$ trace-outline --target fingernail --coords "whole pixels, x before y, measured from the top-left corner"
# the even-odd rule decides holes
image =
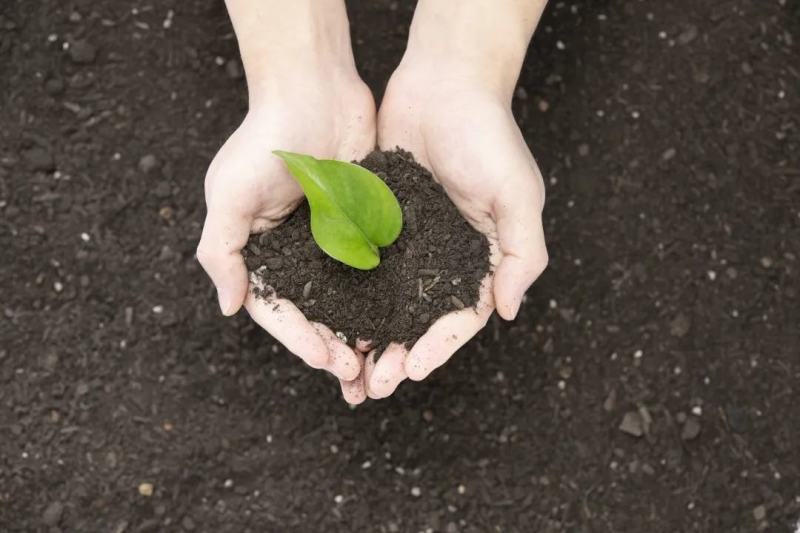
[[[223,287],[218,289],[218,298],[220,307],[222,314],[226,316],[230,316],[233,312],[234,304],[232,291],[229,289]]]

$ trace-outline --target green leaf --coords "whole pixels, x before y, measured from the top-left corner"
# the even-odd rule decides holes
[[[309,203],[312,236],[321,249],[331,257],[355,268],[367,270],[377,267],[380,262],[379,247],[386,247],[396,240],[402,228],[402,211],[396,197],[385,183],[376,175],[364,168],[354,164],[333,160],[319,160],[307,155],[281,151],[272,152],[283,159],[292,175],[300,185]]]

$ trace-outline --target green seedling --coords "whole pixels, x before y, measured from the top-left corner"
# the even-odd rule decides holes
[[[311,232],[315,241],[324,252],[336,260],[358,269],[369,270],[378,266],[380,262],[379,248],[388,246],[396,240],[402,228],[402,212],[398,200],[386,184],[378,176],[358,165],[335,160],[319,160],[307,155],[281,151],[272,152],[283,159],[293,177],[300,185],[309,203]]]

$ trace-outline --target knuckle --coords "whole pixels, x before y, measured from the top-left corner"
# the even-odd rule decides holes
[[[199,263],[206,269],[213,261],[214,256],[214,252],[210,249],[208,245],[201,241],[198,245],[195,254]]]
[[[539,254],[539,256],[537,261],[537,265],[540,273],[545,270],[549,263],[549,255],[546,249],[542,249]]]
[[[535,278],[542,274],[548,265],[549,261],[549,256],[547,250],[543,248],[543,249],[536,251],[533,255],[531,260],[529,264],[529,268],[532,276]]]
[[[328,354],[320,352],[314,352],[307,354],[302,358],[309,366],[315,369],[322,369],[326,367],[328,362]]]

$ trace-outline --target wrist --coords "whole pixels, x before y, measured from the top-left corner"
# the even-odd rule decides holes
[[[305,85],[311,80],[338,80],[342,78],[358,78],[351,46],[347,14],[343,0],[295,0],[288,2],[281,0],[225,0],[236,33],[250,95],[251,105],[280,86]]]
[[[477,0],[461,3],[446,3],[439,0],[419,0],[410,31],[407,49],[401,66],[435,79],[449,78],[494,92],[510,102],[529,43],[547,0]]]

